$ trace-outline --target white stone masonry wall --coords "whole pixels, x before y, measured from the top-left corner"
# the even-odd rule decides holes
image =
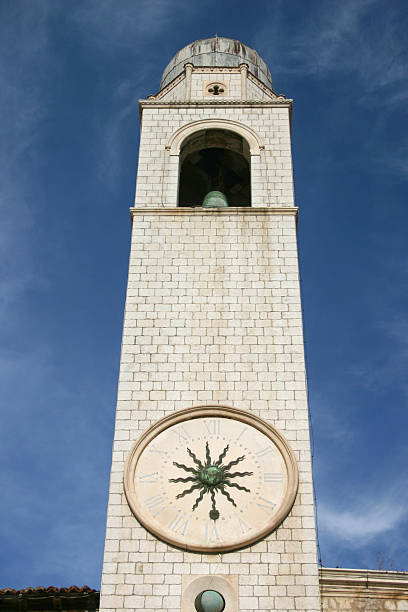
[[[176,101],[182,101],[186,99],[186,83],[185,79],[182,79],[169,90],[161,99],[162,100],[167,102]]]
[[[199,99],[209,99],[204,93],[207,85],[214,82],[225,84],[226,88],[222,96],[217,96],[217,99],[237,99],[241,98],[241,75],[238,73],[198,73],[192,72],[192,81],[191,96],[192,100]]]
[[[248,78],[246,88],[247,86],[247,99],[250,100],[258,100],[271,101],[271,97],[269,96],[253,82],[249,79]]]
[[[251,179],[252,205],[257,207],[294,206],[293,178],[292,170],[289,113],[289,109],[285,107],[255,106],[249,104],[242,107],[228,106],[224,107],[212,106],[183,106],[170,108],[153,106],[144,108],[140,145],[138,175],[135,202],[135,207],[177,207],[179,171],[179,160],[177,155],[171,155],[166,147],[171,137],[178,129],[195,121],[217,119],[235,121],[254,130],[264,147],[258,154],[251,156]]]
[[[174,211],[136,214],[134,220],[122,350],[102,587],[101,611],[137,610],[175,612],[181,609],[182,575],[228,575],[239,576],[239,611],[320,611],[315,541],[312,482],[295,222],[295,216],[247,209],[244,213],[178,209]],[[300,475],[299,491],[292,511],[279,528],[264,540],[244,550],[218,555],[188,553],[172,548],[149,534],[132,515],[125,498],[122,485],[124,463],[131,446],[144,430],[159,418],[176,410],[207,402],[230,405],[259,415],[278,428],[289,441],[297,457]]]

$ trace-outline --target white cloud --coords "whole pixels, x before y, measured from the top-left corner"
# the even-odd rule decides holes
[[[387,317],[376,320],[372,323],[373,336],[376,344],[376,351],[367,353],[364,357],[360,357],[358,362],[350,363],[349,373],[357,382],[360,387],[374,391],[383,391],[396,387],[408,395],[408,382],[406,374],[408,367],[408,319],[406,313],[402,308],[398,309],[390,306],[388,310],[383,306],[383,313],[387,313]],[[400,277],[396,275],[397,265],[389,273],[396,276],[395,287],[400,289],[401,285]],[[404,291],[404,282],[406,276],[404,272],[401,276]]]
[[[391,173],[403,179],[408,179],[408,147],[403,146],[396,149],[394,147],[392,151],[388,151],[375,157],[374,159],[379,169],[386,169]],[[408,99],[408,90],[406,96]]]
[[[355,436],[355,432],[351,425],[349,415],[350,410],[345,412],[343,406],[339,406],[336,399],[338,395],[335,388],[327,383],[324,388],[320,384],[320,397],[314,397],[310,396],[310,407],[312,422],[318,426],[319,435],[327,442],[329,441],[339,443],[344,445],[353,440]]]
[[[138,117],[137,99],[142,98],[158,89],[151,81],[151,76],[158,64],[163,69],[163,48],[157,42],[171,30],[177,17],[184,21],[192,17],[201,7],[187,0],[181,0],[175,4],[173,0],[149,0],[127,1],[119,3],[115,0],[89,0],[73,11],[70,18],[80,34],[84,45],[93,53],[106,58],[114,56],[118,62],[118,53],[124,50],[127,62],[134,61],[134,71],[126,70],[129,76],[118,80],[110,94],[114,97],[115,115],[102,126],[98,126],[98,130],[105,143],[98,160],[100,174],[109,185],[114,186],[120,169],[123,164],[123,146],[124,134],[129,116]],[[149,53],[144,52],[148,47]]]
[[[383,499],[378,500],[378,492],[369,499],[357,499],[352,507],[342,508],[325,503],[320,503],[318,515],[320,530],[328,535],[331,539],[340,540],[346,540],[348,545],[356,547],[366,544],[380,535],[396,529],[402,521],[407,519],[406,503],[401,498],[401,493],[399,496],[385,495]]]
[[[388,145],[395,117],[391,114],[408,101],[408,65],[406,61],[405,26],[398,3],[387,5],[387,11],[379,0],[344,0],[340,2],[322,2],[317,10],[308,11],[300,28],[298,22],[293,26],[283,20],[288,14],[282,3],[275,3],[271,9],[273,17],[256,38],[256,46],[269,63],[273,73],[286,73],[318,79],[328,87],[333,87],[335,77],[344,77],[349,86],[338,92],[339,102],[346,100],[377,111],[370,132],[364,143],[366,156],[376,167],[373,172],[391,173],[405,180],[408,175],[407,165],[408,159],[406,147],[399,145]],[[379,150],[378,143],[381,139],[383,146]]]
[[[110,440],[106,445],[106,430],[111,428],[112,415],[103,409],[106,405],[106,388],[92,379],[89,385],[72,379],[65,381],[56,367],[52,350],[42,347],[0,357],[0,386],[2,390],[2,428],[0,435],[2,454],[0,476],[4,492],[0,512],[0,517],[3,527],[3,545],[13,550],[12,558],[7,560],[8,564],[22,563],[23,568],[16,569],[16,583],[10,586],[25,588],[27,584],[64,583],[68,579],[72,583],[83,584],[84,580],[96,587],[99,583],[102,555],[106,489],[108,484],[108,468]]]
[[[47,61],[47,66],[53,60],[48,54],[47,18],[52,9],[52,5],[47,2],[39,2],[34,6],[26,5],[23,10],[16,9],[8,14],[9,19],[4,20],[1,26],[1,49],[3,60],[0,65],[0,106],[3,119],[0,124],[0,161],[3,169],[12,170],[15,164],[34,142],[39,122],[45,116],[46,106],[42,99],[39,81],[42,62]]]
[[[177,17],[184,18],[195,12],[198,7],[193,3],[186,0],[180,0],[175,5],[174,0],[139,0],[135,2],[130,1],[119,3],[115,0],[89,0],[72,13],[72,18],[85,35],[85,40],[93,46],[99,48],[103,53],[111,54],[119,47],[127,47],[141,50],[148,40],[156,37],[167,28],[171,27]],[[135,66],[135,72],[142,66]]]
[[[52,10],[52,4],[44,1],[32,6],[27,4],[22,11],[18,6],[6,13],[1,25],[0,49],[3,59],[0,66],[0,114],[3,119],[0,123],[0,166],[2,170],[2,180],[0,186],[0,244],[1,266],[0,299],[0,316],[11,323],[14,305],[29,289],[43,285],[45,281],[33,266],[29,244],[29,236],[35,224],[35,213],[30,201],[31,175],[30,159],[31,153],[35,148],[37,136],[45,119],[46,107],[41,89],[39,74],[44,61],[53,63],[48,53],[47,18]]]
[[[345,0],[341,2],[323,2],[319,10],[312,10],[299,28],[298,22],[293,34],[287,24],[283,22],[281,3],[274,4],[273,31],[268,23],[256,38],[258,49],[267,51],[270,47],[271,68],[279,72],[289,72],[299,74],[325,77],[337,73],[356,74],[362,87],[352,91],[343,92],[345,96],[352,96],[354,100],[383,104],[385,97],[387,104],[404,102],[408,95],[407,79],[408,67],[404,59],[405,42],[400,35],[401,22],[398,12],[392,10],[392,4],[382,14],[382,19],[373,18],[373,11],[381,9],[381,4],[376,0]],[[280,40],[281,32],[285,32],[285,40]]]

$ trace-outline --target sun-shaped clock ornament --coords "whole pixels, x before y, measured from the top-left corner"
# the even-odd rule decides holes
[[[140,523],[154,535],[174,546],[198,552],[221,552],[244,547],[266,536],[284,520],[295,500],[298,483],[298,472],[294,454],[285,438],[271,425],[253,414],[232,408],[220,406],[204,406],[178,411],[158,421],[142,434],[129,453],[124,474],[124,487],[129,506]]]
[[[206,442],[206,457],[205,462],[201,462],[189,448],[185,449],[192,459],[196,467],[189,467],[174,461],[173,465],[194,475],[187,477],[171,478],[168,482],[177,483],[193,483],[190,487],[175,496],[177,500],[197,490],[201,491],[192,507],[193,512],[196,509],[206,494],[210,494],[212,505],[209,516],[212,520],[216,520],[221,516],[216,507],[216,493],[218,492],[226,497],[231,504],[236,508],[236,504],[227,489],[228,487],[233,488],[250,493],[250,489],[233,481],[233,479],[240,478],[247,476],[252,476],[254,472],[230,472],[231,468],[245,459],[245,455],[241,456],[234,460],[230,461],[224,465],[222,462],[226,456],[229,449],[229,445],[226,446],[220,454],[217,461],[212,461],[208,442]]]

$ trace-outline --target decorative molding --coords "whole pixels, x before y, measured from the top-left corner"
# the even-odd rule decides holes
[[[214,575],[192,575],[184,574],[182,577],[182,603],[181,612],[190,612],[195,609],[195,599],[200,592],[211,589],[220,593],[223,597],[225,601],[225,610],[232,612],[238,612],[239,608],[238,603],[238,594],[239,590],[238,575],[225,575],[220,576]]]
[[[147,100],[150,101],[156,101],[161,99],[162,98],[168,93],[177,85],[186,78],[186,71],[184,71],[174,79],[164,88],[158,92],[158,93],[148,97]]]
[[[186,91],[185,96],[186,100],[190,100],[191,99],[191,95],[192,75],[193,66],[191,63],[187,63],[185,66],[186,87]]]
[[[251,155],[259,155],[260,149],[264,146],[258,134],[251,128],[242,123],[233,120],[216,118],[218,119],[205,119],[192,122],[178,129],[170,138],[167,143],[165,148],[170,151],[170,155],[179,155],[182,142],[189,136],[203,129],[222,129],[231,131],[239,134],[245,139],[249,146]]]
[[[161,102],[160,100],[148,98],[139,100],[139,105],[141,109],[148,106],[159,106],[165,108],[203,107],[206,106],[235,106],[247,108],[253,106],[267,107],[282,106],[291,108],[293,104],[293,99],[281,98],[283,99],[277,98],[270,102],[266,101],[250,100],[216,100],[212,97],[209,101],[203,100],[191,101],[189,102],[182,100],[167,102]]]
[[[221,82],[220,80],[214,81],[205,81],[203,84],[203,96],[205,97],[209,97],[213,100],[214,99],[214,95],[213,93],[209,91],[210,86],[215,86],[215,85],[220,87],[223,88],[223,92],[218,94],[221,97],[225,97],[229,95],[229,88],[227,83]]]
[[[408,599],[408,572],[403,572],[333,568],[319,568],[319,574],[321,593],[323,597],[371,598],[383,599]]]
[[[155,207],[130,207],[130,213],[132,218],[141,215],[167,215],[171,216],[188,215],[200,215],[204,216],[213,215],[233,216],[250,215],[256,215],[261,216],[265,215],[298,216],[298,206],[268,207],[238,207],[210,208],[206,209],[202,207],[166,207],[162,205]]]
[[[198,73],[196,74],[215,73],[232,73],[239,74],[241,68],[237,67],[230,67],[232,68],[226,67],[193,67],[193,72]]]
[[[239,65],[239,69],[241,74],[240,81],[241,79],[241,99],[246,100],[247,98],[247,86],[248,68],[247,64],[243,63]]]
[[[252,82],[267,95],[272,99],[275,101],[280,101],[278,102],[285,101],[290,101],[282,94],[277,94],[272,90],[263,84],[260,80],[255,77],[252,73],[248,72],[248,79]]]

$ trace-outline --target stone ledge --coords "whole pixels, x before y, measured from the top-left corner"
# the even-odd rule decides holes
[[[210,100],[184,101],[167,101],[145,99],[143,100],[139,100],[139,107],[142,111],[143,108],[153,106],[165,108],[173,108],[217,106],[217,107],[230,106],[250,107],[254,106],[265,107],[276,107],[274,106],[292,108],[293,100],[291,99],[279,99],[268,101],[246,100],[214,100],[212,97]]]
[[[236,207],[214,208],[192,207],[130,207],[130,213],[132,217],[145,214],[166,215],[203,215],[201,216],[214,215],[235,216],[242,215],[281,215],[298,216],[298,206],[283,206],[281,207]]]
[[[359,598],[357,597],[384,599],[408,599],[408,572],[402,572],[374,570],[346,569],[338,568],[319,568],[319,574],[321,591],[321,595],[325,597],[348,597]]]

